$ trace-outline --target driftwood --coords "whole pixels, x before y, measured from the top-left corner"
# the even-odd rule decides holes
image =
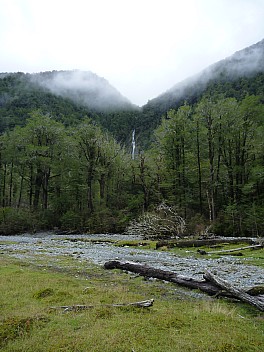
[[[154,300],[155,299],[151,299],[149,300],[141,301],[129,303],[112,304],[108,304],[102,306],[104,307],[131,307],[144,308],[153,306]],[[64,306],[50,307],[50,309],[63,309],[64,312],[71,311],[77,311],[89,309],[98,307],[99,306],[91,305],[74,305],[70,306]]]
[[[220,288],[228,292],[233,296],[249,304],[254,306],[258,309],[262,311],[264,311],[264,303],[262,299],[259,299],[250,295],[245,291],[241,289],[239,289],[233,286],[228,282],[207,271],[204,275],[204,278],[209,281],[215,284]]]
[[[258,244],[254,239],[246,238],[236,238],[238,239],[231,238],[227,238],[223,239],[219,238],[210,238],[212,239],[183,240],[166,240],[160,241],[156,243],[156,249],[165,246],[169,248],[178,247],[178,248],[193,247],[209,246],[213,245],[229,243],[227,244],[239,244],[243,243],[251,245],[255,245]]]
[[[105,269],[119,269],[135,273],[148,278],[156,278],[162,280],[171,282],[191,289],[197,289],[210,295],[223,296],[231,298],[242,299],[240,293],[238,296],[237,291],[244,292],[247,296],[252,297],[251,290],[247,290],[249,291],[227,289],[227,285],[224,289],[223,286],[215,282],[217,281],[209,278],[216,276],[210,276],[210,273],[205,274],[204,280],[199,280],[182,276],[170,271],[163,270],[150,267],[143,265],[132,263],[127,262],[123,263],[119,261],[109,261],[104,264]],[[259,301],[259,307],[256,303],[252,304],[259,309],[263,311],[263,296],[257,295],[253,298],[253,302]],[[246,301],[251,304],[249,299]],[[224,281],[219,280],[223,283]]]
[[[215,295],[219,293],[219,287],[205,280],[197,280],[192,278],[188,278],[170,271],[163,270],[154,268],[139,264],[131,263],[127,262],[123,263],[119,261],[109,261],[104,264],[105,269],[119,269],[128,271],[139,274],[141,276],[151,278],[155,278],[166,281],[174,283],[192,289],[199,289],[204,292],[210,295]]]
[[[201,255],[212,254],[227,254],[233,252],[240,251],[248,249],[259,249],[263,248],[263,245],[261,244],[256,244],[254,245],[248,246],[232,249],[225,250],[213,251],[205,252],[207,251],[198,249],[197,252],[201,254]]]

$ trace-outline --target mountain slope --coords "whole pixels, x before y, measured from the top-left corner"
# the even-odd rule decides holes
[[[151,100],[143,107],[143,113],[142,120],[144,120],[143,124],[147,126],[151,126],[152,129],[156,127],[160,121],[162,115],[171,109],[176,109],[185,102],[193,104],[199,100],[203,94],[215,95],[216,94],[222,94],[239,99],[243,98],[247,94],[256,94],[263,97],[264,87],[264,39],[256,44],[237,52],[231,56],[210,66],[198,74],[183,81],[175,85],[166,92]]]
[[[75,70],[73,71],[54,71],[35,74],[31,76],[31,82],[41,87],[46,89],[57,96],[70,99],[76,104],[87,107],[98,112],[106,111],[129,110],[135,108],[130,101],[119,93],[113,86],[111,86],[107,80],[89,71],[85,72],[83,71]]]
[[[45,113],[49,113],[57,119],[67,125],[75,124],[87,116],[91,118],[113,134],[119,141],[128,145],[131,141],[131,135],[134,128],[136,130],[137,142],[144,147],[148,146],[154,129],[159,125],[162,116],[170,109],[176,109],[185,102],[195,105],[204,94],[213,96],[217,94],[221,94],[241,100],[247,94],[259,94],[264,101],[264,39],[256,44],[237,52],[233,55],[210,66],[197,75],[177,84],[156,98],[148,102],[141,110],[132,104],[104,79],[91,72],[73,71],[55,71],[32,74],[16,73],[11,74],[5,73],[0,74],[0,133],[8,128],[12,128],[16,125],[22,125],[32,110],[39,109]]]
[[[45,114],[49,114],[66,125],[74,125],[79,123],[83,119],[87,117],[91,118],[97,123],[112,133],[119,140],[123,142],[127,139],[127,135],[133,127],[129,127],[133,120],[133,116],[137,113],[138,108],[132,104],[104,79],[90,72],[72,71],[54,71],[34,74],[14,73],[0,73],[0,133],[17,125],[23,126],[31,111],[39,109]]]

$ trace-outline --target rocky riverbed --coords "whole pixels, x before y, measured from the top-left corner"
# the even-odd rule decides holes
[[[53,233],[39,233],[34,235],[28,234],[13,236],[0,236],[0,254],[4,254],[13,257],[27,260],[33,262],[43,256],[51,266],[57,262],[59,257],[69,256],[81,262],[93,263],[98,265],[102,265],[107,261],[116,259],[122,261],[127,261],[145,264],[161,269],[169,270],[187,277],[201,278],[205,270],[215,272],[223,278],[241,287],[250,287],[263,284],[264,280],[263,268],[252,265],[247,265],[244,259],[230,255],[215,259],[208,257],[197,258],[191,255],[187,257],[180,257],[170,252],[160,251],[154,251],[137,248],[118,247],[114,245],[115,241],[128,239],[135,239],[130,236],[101,234],[103,235],[57,235]]]

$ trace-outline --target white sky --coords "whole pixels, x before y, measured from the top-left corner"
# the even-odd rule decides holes
[[[264,0],[62,0],[0,0],[0,72],[36,72],[52,70],[66,70],[77,69],[91,71],[105,78],[125,96],[137,105],[142,105],[165,91],[178,82],[200,71],[207,66],[263,39],[264,35]]]

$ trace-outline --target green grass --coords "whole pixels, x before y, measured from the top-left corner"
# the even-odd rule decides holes
[[[263,330],[264,326],[263,315],[252,307],[220,300],[207,300],[179,299],[176,286],[156,281],[146,281],[140,277],[133,277],[117,270],[109,271],[89,264],[78,266],[75,260],[60,261],[59,269],[34,265],[8,258],[0,258],[0,266],[0,347],[1,351],[24,352],[58,351],[127,352],[131,351],[140,352],[187,351],[196,352],[261,352],[264,344]],[[106,307],[105,304],[130,302],[155,298],[154,306],[146,309],[127,307],[122,308]],[[87,304],[96,306],[85,311],[64,313],[59,309],[50,309],[50,307],[75,304]]]
[[[187,257],[194,257],[201,258],[201,255],[197,252],[198,248],[207,252],[211,252],[221,250],[226,250],[239,248],[249,246],[246,244],[222,244],[217,246],[207,247],[209,246],[193,247],[186,247],[182,248],[178,247],[169,248],[165,246],[158,249],[160,251],[168,251],[178,256]],[[243,255],[238,257],[243,261],[244,264],[260,266],[264,268],[264,248],[260,249],[248,249],[240,251]],[[137,241],[139,240],[127,240],[125,241],[118,241],[114,244],[117,246],[128,246],[132,248],[138,248],[142,249],[155,250],[157,241],[147,240]],[[236,256],[238,252],[231,252],[229,253],[224,253],[220,254],[218,253],[206,255],[205,258],[218,258],[222,256],[231,255]]]
[[[246,249],[244,250],[227,253],[213,253],[205,256],[207,257],[214,258],[218,258],[222,256],[230,255],[232,256],[236,256],[236,254],[241,253],[241,257],[239,254],[239,257],[244,264],[256,265],[259,266],[264,267],[264,249],[262,248],[260,249]],[[236,244],[238,245],[230,244],[224,244],[218,248],[212,247],[208,247],[204,246],[199,248],[200,249],[204,250],[207,252],[216,252],[220,250],[227,250],[246,247],[248,245],[244,244]],[[197,255],[197,250],[198,248],[189,248],[189,251],[191,251],[195,252],[196,257]],[[200,256],[199,253],[198,256]]]
[[[149,240],[118,240],[117,242],[116,240],[115,246],[124,247],[131,247],[143,249],[155,249],[157,241]]]

